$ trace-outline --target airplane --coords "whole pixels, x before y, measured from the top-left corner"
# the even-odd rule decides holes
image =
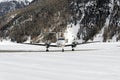
[[[64,37],[60,37],[59,39],[58,37],[56,44],[51,44],[48,40],[47,42],[42,44],[43,43],[24,43],[26,44],[35,45],[42,46],[46,46],[46,52],[49,52],[49,48],[52,47],[61,47],[62,48],[62,52],[64,52],[64,47],[68,47],[71,46],[73,52],[74,51],[76,50],[74,48],[78,45],[85,44],[87,42],[79,43],[78,42],[74,40],[71,44],[66,44],[66,41]]]
[[[64,52],[64,47],[70,47],[71,45],[72,51],[76,51],[75,50],[74,48],[78,46],[76,45],[79,45],[89,43],[94,43],[92,42],[85,42],[87,41],[80,43],[78,43],[76,39],[72,40],[74,41],[68,44],[67,42],[66,44],[66,39],[65,38],[61,36],[59,38],[59,33],[61,35],[62,32],[47,32],[43,33],[46,35],[50,34],[54,34],[58,36],[56,36],[57,38],[56,44],[51,44],[51,43],[48,39],[47,42],[43,43],[25,43],[23,44],[35,45],[42,46],[46,46],[46,52],[49,52],[49,48],[52,47],[58,47],[62,48],[62,52]]]

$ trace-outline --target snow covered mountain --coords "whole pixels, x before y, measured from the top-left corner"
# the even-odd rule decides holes
[[[28,4],[33,0],[0,0],[0,16],[2,16],[7,13],[12,11],[18,9],[25,7],[26,5],[30,5]]]
[[[78,26],[79,27],[79,31],[77,33],[77,37],[82,40],[87,40],[92,39],[94,40],[99,39],[99,41],[108,41],[112,40],[117,41],[120,39],[120,0],[75,0],[73,1],[72,1],[70,6],[71,10],[72,16],[72,24],[73,28]]]
[[[13,1],[22,2],[26,3],[27,2],[32,2],[34,0],[0,0],[0,2],[8,2]]]
[[[94,40],[105,41],[103,42],[110,41],[119,41],[120,39],[120,0],[34,0],[32,4],[31,4],[27,7],[23,9],[19,10],[19,12],[15,12],[5,16],[5,17],[0,18],[1,23],[0,24],[0,33],[1,38],[8,38],[12,40],[13,41],[22,42],[28,40],[26,39],[31,39],[31,41],[35,42],[39,42],[44,41],[47,39],[54,39],[51,41],[55,41],[55,37],[56,38],[54,34],[46,35],[43,34],[46,32],[61,32],[61,31],[65,34],[60,34],[63,36],[70,42],[75,39],[78,39],[82,41]]]

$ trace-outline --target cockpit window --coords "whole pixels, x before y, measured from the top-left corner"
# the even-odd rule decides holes
[[[60,38],[57,40],[66,40],[64,38]]]

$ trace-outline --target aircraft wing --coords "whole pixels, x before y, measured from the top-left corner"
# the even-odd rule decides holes
[[[51,47],[57,47],[57,45],[52,44],[40,43],[24,43],[22,44],[34,45],[41,46],[45,46],[49,45]]]
[[[32,45],[45,46],[53,47],[57,47],[59,46],[55,44],[51,44],[41,43],[22,43],[25,44]],[[78,45],[86,44],[91,43],[96,43],[94,42],[86,42],[80,43],[76,42],[78,43],[74,42],[70,44],[66,44],[65,47],[73,46],[74,47]]]
[[[65,47],[73,46],[85,44],[94,43],[98,42],[100,41],[97,41],[93,42],[81,42],[83,43],[74,42],[71,44],[66,44]]]
[[[74,43],[74,42],[70,44],[66,44],[65,47],[67,47],[77,45],[85,44],[85,42],[81,43]]]
[[[51,44],[48,46],[53,47],[59,47],[56,45]]]
[[[39,44],[35,43],[21,43],[23,44],[34,45],[42,46],[46,46],[46,44],[42,43],[44,44],[40,43],[42,44],[37,43]]]

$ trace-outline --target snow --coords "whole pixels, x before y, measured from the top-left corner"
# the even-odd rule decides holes
[[[110,22],[112,11],[113,13],[114,4],[114,0],[111,0],[111,3],[109,3],[110,11],[110,15],[106,18],[106,22],[104,28],[108,28]]]
[[[46,47],[34,46],[30,45],[20,44],[13,43],[9,41],[2,41],[4,42],[0,43],[0,80],[120,80],[120,42],[108,43],[94,43],[84,44],[77,47],[75,52],[69,51],[70,49],[71,51],[71,47],[65,48],[66,50],[65,52],[61,52],[61,48],[50,48],[51,50],[51,52],[44,52],[45,48]],[[12,50],[29,50],[32,52],[9,52]],[[4,51],[2,50],[6,50],[6,52]],[[8,49],[8,53],[7,51]]]
[[[86,7],[90,6],[94,6],[95,1],[89,1],[86,5]]]
[[[13,15],[9,16],[13,19],[17,14],[13,14],[15,15]]]
[[[27,5],[29,4],[26,4],[26,1],[31,2],[34,0],[0,0],[0,2],[7,2],[12,1],[16,1],[20,3],[23,2]]]
[[[78,38],[77,37],[77,34],[80,27],[79,23],[75,25],[73,24],[71,24],[67,25],[67,28],[64,34],[66,40],[68,40],[68,43],[72,43],[74,39]]]
[[[26,40],[24,43],[31,43],[31,36],[28,36],[27,42]]]
[[[68,40],[68,43],[72,43],[74,40],[77,40],[77,34],[80,28],[80,25],[85,16],[85,13],[84,10],[82,9],[82,16],[81,16],[81,19],[79,21],[77,21],[77,24],[75,25],[71,23],[71,24],[67,25],[67,28],[64,34],[66,40],[67,39]],[[79,42],[83,42],[83,40],[81,36],[81,39],[79,40]],[[76,3],[77,4],[77,3]],[[81,35],[82,36],[82,35]]]
[[[117,1],[117,5],[120,6],[120,1]]]
[[[12,19],[16,17],[17,14],[12,14],[9,18],[8,16],[7,22],[11,21]]]
[[[111,17],[113,11],[114,5],[114,0],[110,0],[109,6],[110,8],[109,12],[110,10],[110,13],[106,19],[106,21],[103,28],[101,30],[95,37],[93,41],[97,41],[95,40],[100,41],[102,42],[103,40],[103,35],[105,31],[105,29],[107,29],[108,28],[110,23]],[[117,40],[115,39],[118,38],[114,36],[112,40],[109,40],[113,42]]]
[[[25,2],[26,0],[0,0],[0,2],[12,1],[21,1]],[[27,1],[32,2],[34,0],[27,0]]]
[[[103,40],[104,28],[95,36],[94,35],[94,40],[92,41],[98,41],[103,42]]]

